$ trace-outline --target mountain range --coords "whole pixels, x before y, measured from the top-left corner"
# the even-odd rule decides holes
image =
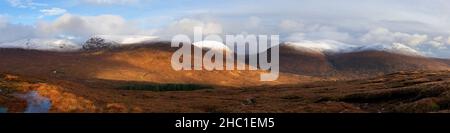
[[[280,75],[278,80],[270,82],[260,82],[260,75],[266,71],[241,71],[237,70],[223,71],[174,71],[171,66],[171,57],[178,48],[171,47],[169,42],[157,41],[153,40],[134,44],[122,44],[107,38],[96,37],[92,38],[82,46],[63,43],[49,43],[52,47],[47,46],[40,50],[33,47],[12,47],[0,48],[0,97],[0,107],[9,112],[24,112],[27,106],[27,101],[16,97],[17,93],[21,93],[30,91],[43,96],[52,104],[49,112],[436,112],[447,108],[448,77],[450,68],[450,60],[427,57],[423,55],[417,55],[414,51],[399,44],[391,47],[382,46],[366,47],[347,47],[343,44],[339,47],[325,43],[320,45],[292,44],[280,43]],[[216,46],[222,43],[207,41],[194,43],[193,48],[202,48],[204,53],[208,50],[227,50],[225,46]],[[23,46],[32,46],[45,43],[32,39],[20,43],[28,44]],[[79,46],[75,49],[63,50],[68,46]],[[414,108],[417,106],[424,106],[424,108]],[[437,104],[443,108],[436,108]]]
[[[351,79],[365,77],[371,77],[400,71],[423,70],[449,70],[449,59],[441,59],[428,57],[413,49],[405,45],[397,43],[390,45],[377,44],[360,46],[351,45],[329,40],[317,41],[285,42],[280,44],[280,71],[284,73],[305,76],[331,77],[341,79]],[[22,52],[17,52],[20,57],[33,53],[35,57],[46,56],[41,60],[47,60],[60,57],[50,57],[63,55],[61,57],[74,56],[73,58],[80,58],[84,57],[88,54],[93,58],[101,58],[105,60],[104,58],[112,58],[126,60],[127,63],[132,62],[142,62],[136,66],[146,69],[137,71],[161,71],[158,69],[165,68],[170,69],[170,52],[174,52],[177,48],[171,48],[170,43],[159,41],[157,37],[147,36],[125,36],[97,35],[84,42],[81,46],[69,41],[61,39],[31,39],[18,41],[10,43],[2,43],[0,46],[4,48],[3,57],[11,56],[10,51],[6,49],[11,48],[29,49],[27,50],[12,50]],[[194,42],[193,47],[216,50],[224,50],[229,51],[230,49],[222,43],[213,41]],[[155,61],[155,58],[167,58],[167,61],[159,60],[150,64],[141,64],[147,60],[151,60]],[[96,54],[81,52],[82,49],[87,50],[91,49]],[[66,61],[70,64],[72,60],[63,58],[55,60],[62,60]],[[11,57],[12,61],[25,60],[27,59],[16,59],[16,57]],[[51,51],[70,51],[67,53],[56,53]],[[103,47],[114,48],[108,50]],[[128,70],[131,68],[125,68],[121,70]],[[117,65],[121,67],[124,63]],[[10,55],[5,55],[5,53],[10,53]],[[161,64],[165,65],[163,68]]]
[[[441,59],[422,56],[415,54],[404,54],[404,52],[400,53],[393,52],[392,49],[384,50],[370,49],[352,52],[338,53],[311,52],[304,49],[293,48],[290,46],[280,46],[280,71],[285,72],[313,76],[329,76],[333,77],[349,78],[351,79],[356,78],[371,77],[401,71],[424,70],[449,70],[450,67],[448,63],[449,59]]]

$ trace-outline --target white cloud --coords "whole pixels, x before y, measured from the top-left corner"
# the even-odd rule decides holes
[[[260,17],[252,16],[250,17],[249,18],[246,23],[246,27],[251,28],[258,28],[262,22],[261,18]]]
[[[351,42],[356,39],[351,36],[352,35],[344,30],[341,31],[338,27],[332,25],[316,23],[302,23],[302,22],[289,19],[285,19],[280,21],[278,25],[279,29],[279,33],[288,35],[288,41],[297,40],[299,40],[293,37],[303,37],[304,39],[313,40],[321,40],[325,39],[328,40],[332,40],[344,42]]]
[[[26,25],[9,23],[6,18],[0,15],[0,47],[5,48],[25,48],[45,50],[75,50],[80,48],[80,44],[86,41],[90,36],[101,34],[109,39],[119,39],[121,43],[127,44],[137,42],[153,40],[157,39],[157,37],[149,36],[145,36],[146,31],[138,28],[136,26],[133,22],[126,20],[119,16],[111,15],[87,16],[80,16],[69,14],[65,14],[54,21],[46,22],[40,22],[36,25]]]
[[[443,36],[439,36],[435,37],[426,44],[428,44],[434,48],[439,49],[447,49],[447,46],[446,48],[445,43],[446,43]]]
[[[80,16],[69,14],[65,14],[51,22],[43,22],[39,23],[37,27],[38,32],[48,36],[68,35],[72,36],[81,37],[88,37],[93,35],[102,34],[114,35],[127,34],[144,34],[145,31],[140,30],[134,23],[130,22],[119,16],[113,15],[86,16]]]
[[[7,0],[7,1],[12,7],[23,8],[31,8],[33,9],[37,7],[46,6],[46,4],[34,2],[33,0]]]
[[[153,4],[144,4],[152,11],[158,12],[158,15],[168,17],[164,19],[155,19],[160,22],[151,22],[147,20],[139,22],[128,20],[116,15],[82,16],[67,14],[48,22],[40,22],[36,25],[29,26],[9,24],[4,19],[0,19],[0,28],[5,36],[10,32],[15,35],[27,37],[31,35],[48,36],[74,36],[75,38],[88,36],[96,34],[144,34],[153,32],[141,27],[138,23],[144,23],[148,26],[158,30],[157,35],[171,37],[175,34],[192,34],[194,26],[203,27],[205,34],[219,33],[224,34],[246,33],[253,34],[279,34],[284,41],[319,40],[333,40],[351,44],[364,45],[374,43],[382,43],[386,44],[401,43],[422,51],[428,50],[450,58],[450,52],[437,49],[443,46],[450,47],[450,38],[444,38],[450,35],[450,31],[444,29],[450,26],[450,22],[448,6],[450,2],[443,0],[435,0],[431,2],[419,0],[401,0],[397,1],[379,0],[369,0],[362,2],[358,0],[339,1],[295,0],[286,0],[282,2],[265,0],[250,0],[246,1],[232,0],[227,5],[220,2],[202,2],[186,3],[181,6],[168,6],[166,10],[153,9]],[[45,4],[41,4],[36,0],[7,0],[11,6],[21,8],[38,8],[45,15],[61,15],[65,11],[59,10],[42,9]],[[140,5],[145,1],[154,1],[150,0],[79,0],[76,6],[97,5]],[[135,11],[131,9],[125,13],[119,13],[124,15],[140,13],[145,9]],[[21,30],[31,28],[35,29],[26,34]],[[408,6],[404,3],[418,3],[419,6]],[[19,19],[14,23],[23,22],[28,20],[13,16]],[[443,36],[443,38],[428,38],[428,36]],[[160,5],[159,1],[155,1],[156,7]],[[19,28],[16,32],[10,28]],[[3,40],[12,40],[2,37]],[[115,10],[110,13],[117,13]]]
[[[7,20],[5,16],[1,15],[0,16],[0,28],[2,28],[6,26],[7,22]]]
[[[444,45],[440,42],[434,41],[430,41],[429,43],[432,47],[440,49],[444,49],[445,47],[442,46]]]
[[[40,10],[41,14],[42,12],[44,16],[55,16],[64,14],[68,11],[67,10],[60,8],[50,8],[48,9],[44,9]]]
[[[139,28],[135,22],[126,20],[120,16],[112,15],[85,16],[81,16],[69,14],[65,14],[52,21],[40,21],[35,25],[31,25],[15,24],[8,22],[8,20],[0,15],[0,43],[16,41],[26,39],[36,39],[41,38],[50,39],[48,38],[67,39],[72,40],[78,42],[84,42],[89,37],[96,35],[152,35],[154,31]],[[208,27],[214,27],[213,25]]]
[[[2,24],[1,25],[3,26],[0,26],[0,43],[4,42],[13,41],[26,38],[32,37],[35,35],[34,28],[35,27],[25,25],[17,24],[11,24],[6,21]]]
[[[450,46],[450,37],[449,36],[446,43],[448,43],[446,44]]]
[[[140,2],[140,0],[84,0],[82,1],[89,4],[102,5],[115,5],[130,4],[134,4]]]
[[[303,41],[305,38],[305,33],[297,32],[299,33],[293,33],[288,36],[285,38],[283,39],[286,41],[292,42],[296,42]]]
[[[20,24],[11,24],[6,16],[2,15],[0,15],[0,43],[6,42],[13,41],[20,39],[31,37],[35,35],[35,31],[33,26],[24,25]]]
[[[188,18],[184,18],[173,22],[167,26],[167,27],[160,30],[159,34],[169,39],[173,36],[177,34],[184,34],[190,36],[194,35],[193,34],[195,26],[196,27],[200,27],[203,29],[203,33],[204,35],[213,34],[218,34],[223,33],[223,29],[222,24],[212,21],[203,21],[195,19]]]
[[[296,21],[290,20],[282,20],[279,25],[280,28],[285,31],[299,31],[303,30],[305,25],[302,23]]]
[[[428,36],[424,34],[410,34],[399,32],[392,32],[387,29],[383,28],[377,28],[372,30],[371,30],[366,34],[361,37],[361,41],[364,43],[400,43],[405,44],[409,46],[415,47],[425,42],[428,38]]]
[[[348,42],[352,40],[352,38],[349,33],[339,31],[337,28],[328,26],[318,26],[318,27],[312,30],[313,31],[308,31],[307,36],[308,38],[315,39],[327,39],[339,41],[344,42]]]
[[[433,40],[436,41],[442,42],[444,38],[442,37],[444,36],[436,36],[438,37],[434,37]]]

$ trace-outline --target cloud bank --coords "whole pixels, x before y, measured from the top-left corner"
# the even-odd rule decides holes
[[[159,36],[163,39],[170,40],[173,35],[180,34],[192,35],[193,27],[202,27],[205,34],[279,34],[282,41],[297,42],[325,42],[329,40],[340,43],[359,46],[370,45],[377,45],[406,46],[430,56],[437,57],[450,58],[450,16],[450,2],[445,0],[433,0],[429,1],[415,0],[368,0],[364,1],[356,0],[283,0],[279,1],[267,0],[252,0],[242,1],[238,0],[220,1],[200,1],[184,0],[176,1],[130,0],[82,0],[75,2],[71,1],[76,5],[51,5],[44,3],[39,3],[32,0],[8,0],[10,7],[18,8],[18,10],[33,9],[42,15],[52,19],[39,19],[33,24],[22,24],[11,21],[8,17],[0,17],[0,43],[13,41],[28,38],[64,38],[82,41],[91,36],[100,34],[117,35],[148,35]],[[91,9],[93,13],[81,10]],[[158,19],[159,24],[155,24],[154,19]]]

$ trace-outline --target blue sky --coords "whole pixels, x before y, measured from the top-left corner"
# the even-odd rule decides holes
[[[179,33],[190,34],[194,26],[202,26],[207,33],[216,34],[238,34],[242,33],[263,34],[279,34],[283,41],[322,40],[330,40],[359,45],[382,43],[386,44],[401,43],[431,56],[450,58],[450,1],[446,0],[315,0],[63,0],[1,0],[0,5],[0,43],[29,38],[36,38],[75,37],[81,40],[95,34],[134,34],[158,36],[168,39],[172,36]]]

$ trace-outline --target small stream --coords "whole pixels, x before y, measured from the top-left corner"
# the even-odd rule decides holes
[[[48,113],[51,107],[51,103],[50,99],[47,98],[40,95],[39,94],[37,91],[30,91],[30,92],[23,94],[19,94],[17,95],[18,97],[26,100],[27,102],[27,106],[24,112],[25,113]],[[8,110],[5,107],[6,111]],[[1,108],[0,111],[1,113]]]

